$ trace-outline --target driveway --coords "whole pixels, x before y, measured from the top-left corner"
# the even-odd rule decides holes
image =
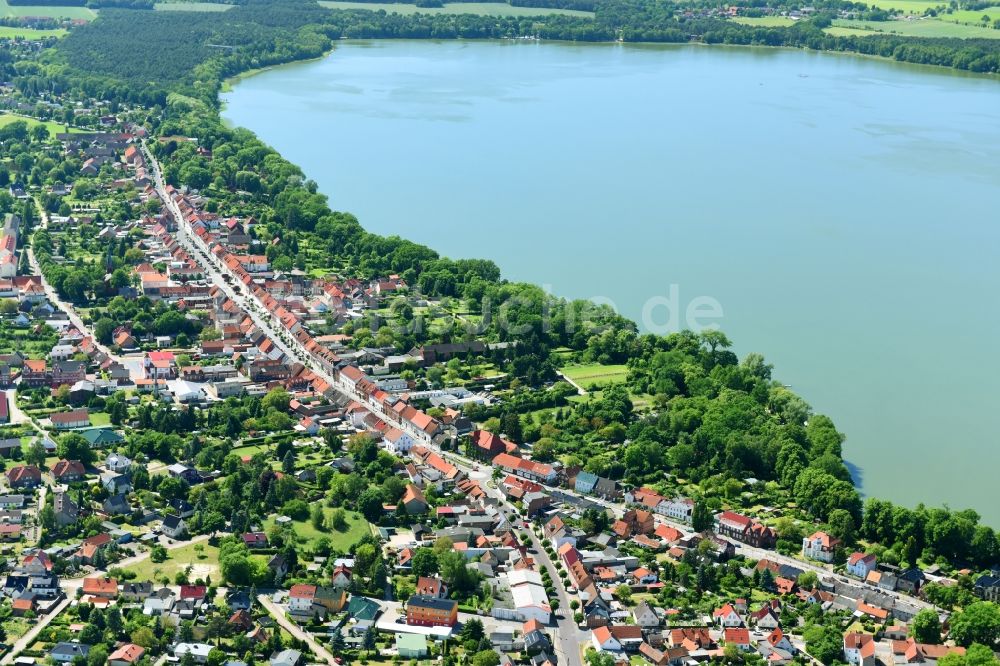
[[[72,599],[68,597],[60,601],[52,611],[45,616],[39,619],[35,625],[19,639],[15,642],[11,649],[7,654],[0,662],[0,664],[12,664],[18,655],[33,643],[38,634],[59,614],[69,606]]]
[[[259,602],[281,627],[294,637],[306,643],[318,659],[324,661],[331,666],[336,664],[334,657],[327,649],[322,646],[307,632],[286,617],[284,610],[274,604],[269,595],[261,594],[257,597]]]

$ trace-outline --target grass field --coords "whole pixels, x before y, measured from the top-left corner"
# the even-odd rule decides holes
[[[738,23],[748,25],[763,27],[787,27],[793,25],[796,21],[790,18],[781,16],[767,16],[765,17],[738,17],[732,20]]]
[[[916,14],[922,14],[926,9],[948,5],[942,0],[868,0],[865,4],[874,6],[883,10],[897,9],[906,12]]]
[[[979,10],[962,10],[956,11],[950,14],[942,13],[938,15],[939,20],[946,22],[983,25],[981,20],[983,16],[988,16],[991,22],[1000,18],[1000,5]]]
[[[97,14],[89,8],[76,6],[11,6],[4,0],[0,0],[0,17],[38,16],[59,19],[76,19],[93,20]]]
[[[1000,30],[973,25],[965,25],[937,19],[923,19],[909,21],[903,20],[880,22],[841,20],[834,20],[834,28],[851,28],[870,31],[870,34],[884,33],[918,37],[940,37],[1000,39]]]
[[[206,2],[160,2],[154,4],[154,9],[158,11],[178,11],[201,12],[218,12],[230,10],[234,5]]]
[[[370,525],[358,512],[346,511],[348,528],[342,532],[334,530],[317,530],[309,520],[303,521],[293,521],[291,525],[296,535],[298,543],[304,545],[313,543],[323,537],[329,538],[332,548],[341,552],[345,552],[363,537],[371,533]],[[274,524],[274,516],[265,520],[264,531],[268,532]],[[324,512],[327,517],[332,513],[333,509],[324,507]]]
[[[27,122],[29,128],[40,124],[44,124],[49,129],[50,135],[54,137],[58,133],[66,132],[65,125],[54,121],[41,121],[12,114],[6,113],[0,113],[0,127],[2,127],[19,120]],[[70,127],[69,132],[73,133],[83,131]]]
[[[824,30],[825,33],[836,36],[870,36],[876,34],[876,32],[872,30],[867,30],[858,28],[833,26]]]
[[[136,573],[137,580],[158,580],[164,576],[168,577],[172,585],[177,573],[191,567],[190,576],[191,581],[209,576],[215,581],[222,580],[219,571],[218,558],[219,550],[205,542],[195,544],[189,544],[179,548],[167,550],[168,557],[164,562],[156,563],[149,558],[126,569]]]
[[[436,8],[420,8],[413,4],[392,3],[388,4],[378,4],[359,2],[351,2],[336,0],[319,0],[322,6],[334,9],[344,9],[383,10],[389,13],[397,13],[403,15],[419,13],[469,14],[495,16],[533,16],[557,14],[573,16],[592,17],[594,12],[574,10],[521,7],[512,6],[505,3],[445,3],[444,7]]]
[[[89,418],[92,426],[106,426],[110,425],[110,415],[105,412],[97,412],[89,414]]]
[[[64,29],[36,29],[24,27],[0,26],[0,38],[7,39],[17,38],[32,39],[51,37],[62,37],[68,32]]]
[[[604,387],[612,384],[625,382],[627,374],[626,365],[612,365],[586,364],[584,365],[572,365],[563,367],[559,370],[570,379],[585,389],[589,390],[591,386]]]

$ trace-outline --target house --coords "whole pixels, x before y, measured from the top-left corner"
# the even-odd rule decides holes
[[[287,562],[283,555],[277,554],[270,558],[267,565],[269,570],[271,571],[276,580],[279,580],[285,576],[286,576],[289,570]]]
[[[6,476],[8,483],[12,489],[28,489],[37,487],[41,482],[41,470],[36,466],[32,465],[22,466],[14,466],[6,472]]]
[[[806,557],[829,563],[833,561],[835,552],[841,545],[841,540],[832,536],[825,532],[821,531],[817,531],[808,537],[803,538],[802,545],[802,554]]]
[[[528,460],[505,453],[501,453],[493,458],[492,464],[508,472],[530,480],[551,485],[555,483],[558,475],[555,469],[549,465]]]
[[[591,642],[595,650],[606,652],[618,652],[622,651],[622,645],[612,634],[610,626],[603,626],[592,629]]]
[[[266,534],[262,532],[249,532],[242,535],[242,539],[247,547],[251,549],[266,548],[268,547],[268,540]]]
[[[978,577],[975,582],[974,587],[975,594],[981,599],[995,602],[1000,602],[1000,576],[996,575],[999,571],[994,570],[989,574],[985,574]]]
[[[53,477],[61,483],[66,483],[78,481],[84,478],[85,474],[85,469],[82,463],[78,461],[59,460],[52,466],[51,471]]]
[[[343,589],[350,588],[352,581],[352,570],[344,564],[340,564],[336,566],[331,575],[331,581],[334,586]]]
[[[132,513],[132,508],[125,495],[114,495],[104,500],[102,506],[103,510],[110,515],[123,515]]]
[[[86,660],[92,646],[77,642],[59,642],[49,650],[48,655],[58,664],[65,664],[72,663],[76,657]]]
[[[844,635],[843,640],[843,649],[845,660],[850,664],[854,666],[876,666],[877,662],[875,656],[875,642],[873,636],[858,632],[852,632]]]
[[[203,664],[207,662],[209,653],[214,646],[202,643],[193,643],[181,642],[174,645],[173,650],[174,657],[178,659],[182,659],[189,654],[195,663]]]
[[[286,649],[271,655],[269,662],[269,666],[299,666],[302,662],[302,655],[298,650],[290,649]]]
[[[186,535],[187,531],[187,526],[183,518],[173,515],[166,515],[163,519],[161,529],[164,534],[172,538],[178,539]]]
[[[182,518],[189,518],[195,514],[195,507],[191,505],[188,501],[182,498],[175,498],[169,501],[169,505],[176,515]]]
[[[784,634],[780,628],[774,628],[767,637],[767,641],[771,648],[785,651],[794,654],[796,649]]]
[[[918,593],[925,579],[923,572],[919,568],[911,567],[897,575],[896,584],[897,590],[910,594],[914,594]]]
[[[717,533],[757,548],[772,548],[776,542],[777,536],[774,530],[751,518],[729,511],[723,511],[715,517],[715,529]]]
[[[632,615],[636,625],[644,629],[652,629],[660,626],[660,619],[653,608],[644,600],[635,606],[632,610]]]
[[[91,597],[111,599],[117,598],[118,594],[118,585],[117,580],[105,577],[93,577],[83,579],[83,594]]]
[[[591,642],[598,651],[612,652],[629,651],[637,651],[643,640],[642,629],[634,625],[609,625],[592,629]]]
[[[419,626],[443,626],[454,627],[457,622],[457,601],[419,595],[414,595],[408,600],[406,611],[407,624]]]
[[[394,454],[401,454],[409,451],[415,443],[414,438],[408,433],[400,429],[391,426],[382,437],[388,451]]]
[[[294,615],[313,615],[313,604],[316,594],[316,585],[296,584],[291,587],[288,596],[288,602],[289,612]]]
[[[106,457],[104,467],[111,472],[121,473],[126,472],[131,468],[132,462],[128,457],[117,453],[111,453]]]
[[[713,611],[713,619],[721,627],[741,627],[744,625],[743,620],[731,604],[728,603]]]
[[[466,449],[468,454],[473,457],[484,460],[491,460],[498,455],[502,453],[515,453],[518,449],[517,445],[502,438],[498,435],[485,430],[475,430],[470,435],[470,444]]]
[[[132,601],[145,601],[153,592],[152,582],[148,581],[140,582],[127,582],[123,584],[119,595],[121,599]]]
[[[411,483],[407,485],[406,490],[400,501],[408,515],[425,514],[429,506],[421,490],[415,485]]]
[[[112,539],[110,535],[105,532],[83,540],[80,547],[73,556],[76,561],[86,564],[93,564],[95,557],[99,551],[112,543]]]
[[[846,565],[846,572],[851,575],[862,580],[866,579],[869,573],[875,569],[877,565],[877,559],[875,555],[861,552],[854,552],[848,557]]]
[[[101,485],[110,493],[114,495],[127,493],[132,490],[131,479],[129,474],[121,474],[114,472],[107,472],[101,475],[100,480]]]
[[[780,626],[780,617],[778,613],[772,605],[767,603],[758,610],[751,613],[749,618],[756,627],[760,629],[773,629]]]
[[[80,431],[80,435],[87,439],[90,444],[91,448],[102,448],[115,445],[124,441],[124,438],[112,429],[104,427],[94,427]]]
[[[253,606],[253,601],[250,595],[246,590],[236,589],[230,591],[226,597],[226,605],[233,611],[244,610],[248,610]]]
[[[407,659],[420,659],[428,656],[428,647],[426,637],[420,634],[398,633],[396,636],[396,646],[398,655],[402,658]]]
[[[49,418],[54,428],[58,430],[65,430],[89,427],[90,423],[89,412],[85,407],[70,411],[51,414]]]
[[[206,599],[207,591],[207,586],[203,585],[197,585],[185,584],[180,586],[179,593],[179,599],[183,601],[186,600],[190,600],[200,604]]]
[[[417,581],[417,594],[425,595],[431,597],[438,597],[443,598],[448,596],[448,586],[444,584],[444,581],[439,578],[435,578],[428,576],[421,576]]]
[[[153,592],[144,600],[143,609],[143,614],[151,616],[159,616],[170,612],[173,608],[176,596],[171,589],[164,587]]]
[[[726,627],[723,633],[723,640],[727,646],[733,645],[742,651],[748,651],[752,648],[749,631],[743,627]]]

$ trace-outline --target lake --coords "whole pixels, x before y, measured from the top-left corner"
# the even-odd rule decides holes
[[[561,296],[610,299],[622,313],[657,329],[690,306],[721,308],[719,323],[741,354],[759,350],[775,367],[775,375],[831,417],[847,437],[845,452],[863,492],[912,505],[919,502],[976,508],[993,526],[1000,526],[1000,489],[993,474],[1000,464],[1000,356],[991,347],[1000,329],[997,295],[1000,285],[1000,80],[844,55],[768,49],[477,42],[386,41],[343,44],[324,60],[281,67],[244,80],[224,96],[226,121],[255,131],[315,180],[336,209],[352,211],[372,231],[412,238],[449,256],[493,258],[508,278],[543,284]]]

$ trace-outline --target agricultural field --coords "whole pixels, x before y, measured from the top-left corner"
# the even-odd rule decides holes
[[[5,39],[36,39],[48,37],[61,37],[68,33],[65,29],[38,29],[26,27],[0,26],[0,38]]]
[[[870,0],[867,4],[884,10],[897,9],[910,14],[921,14],[926,10],[931,8],[947,6],[947,2],[931,0]]]
[[[989,39],[1000,39],[1000,30],[984,27],[980,25],[967,25],[955,23],[939,19],[928,18],[922,19],[876,22],[853,20],[836,20],[832,23],[834,28],[849,28],[867,31],[871,34],[882,33],[918,37],[984,38]]]
[[[209,576],[214,580],[221,580],[218,561],[219,551],[217,547],[209,545],[206,541],[166,550],[168,558],[164,561],[157,563],[148,558],[136,564],[126,567],[126,569],[135,573],[137,580],[149,580],[158,581],[167,577],[172,585],[177,573],[187,571],[190,566],[189,580],[204,579]]]
[[[48,129],[51,136],[55,136],[58,133],[64,133],[68,130],[64,124],[54,121],[42,121],[9,113],[0,113],[0,128],[17,121],[25,121],[29,129],[36,125],[45,125]],[[78,133],[84,130],[74,128],[69,128],[69,133]],[[21,30],[12,28],[11,30]]]
[[[627,369],[625,365],[613,365],[586,364],[582,365],[570,365],[559,369],[565,376],[586,390],[589,390],[593,387],[602,388],[612,384],[625,382],[627,374]]]
[[[768,16],[764,17],[738,17],[732,20],[737,23],[760,27],[787,27],[793,25],[796,21],[790,18],[781,16]]]
[[[220,12],[230,10],[234,5],[208,2],[159,2],[154,5],[155,11],[177,11],[200,12]]]
[[[593,12],[574,10],[522,7],[511,6],[505,3],[445,3],[444,7],[436,8],[420,8],[413,4],[394,3],[378,4],[332,0],[320,0],[320,5],[333,9],[346,9],[383,10],[389,13],[397,13],[403,15],[422,13],[455,14],[472,14],[484,16],[534,16],[558,14],[562,15],[588,17],[593,16]]]
[[[363,537],[371,533],[371,528],[369,524],[358,512],[346,511],[347,529],[343,531],[322,529],[317,529],[310,520],[300,521],[292,521],[290,529],[294,531],[297,543],[305,546],[309,550],[315,550],[315,543],[323,538],[329,539],[331,548],[341,552],[346,552]],[[267,518],[264,524],[264,531],[269,533],[275,522],[275,516]],[[327,520],[334,510],[324,506],[324,513]]]
[[[81,19],[89,21],[96,17],[96,13],[89,8],[78,6],[10,6],[6,0],[0,0],[0,17],[13,17],[32,16],[47,17],[57,19]]]

